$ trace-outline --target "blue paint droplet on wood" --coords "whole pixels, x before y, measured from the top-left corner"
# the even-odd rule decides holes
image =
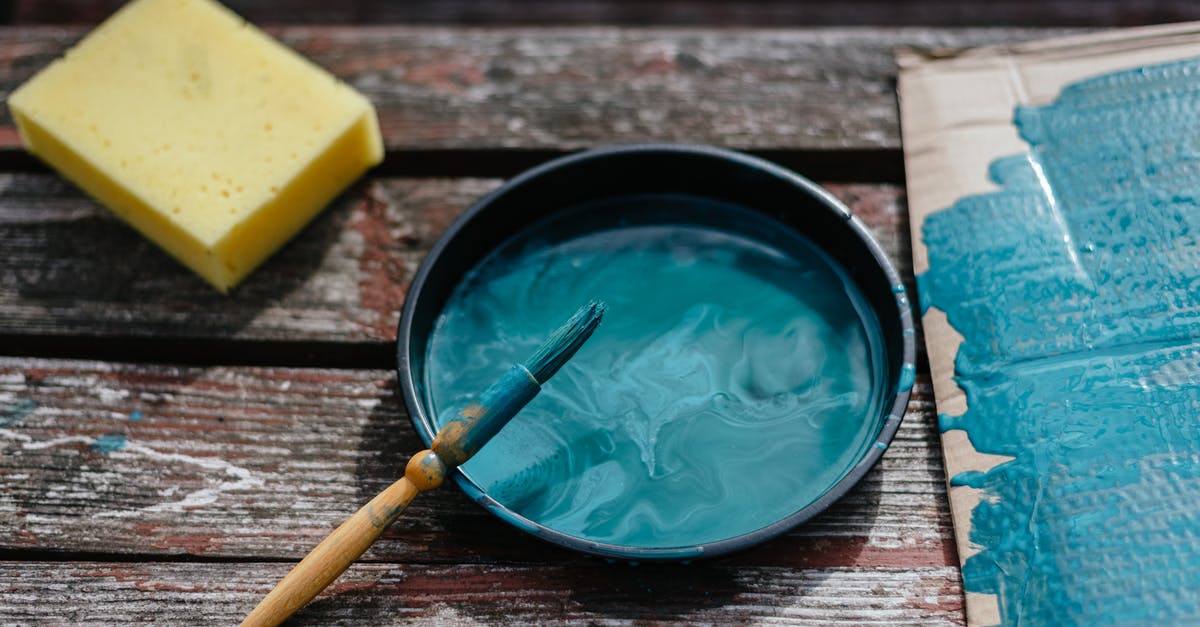
[[[123,449],[126,443],[125,435],[118,433],[109,433],[98,438],[91,446],[92,450],[102,454],[108,454]]]

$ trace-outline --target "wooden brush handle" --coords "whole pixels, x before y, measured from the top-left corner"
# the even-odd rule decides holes
[[[291,570],[243,621],[242,626],[273,626],[281,623],[310,601],[354,562],[404,510],[418,493],[436,488],[443,482],[447,471],[446,465],[429,449],[413,455],[407,465],[405,476],[388,487],[344,522]]]
[[[540,391],[542,382],[554,374],[591,334],[604,314],[604,305],[593,302],[580,310],[550,336],[527,363],[514,366],[480,395],[477,401],[465,407],[439,430],[429,450],[422,451],[409,460],[404,477],[392,485],[353,515],[303,559],[260,603],[241,625],[278,625],[305,605],[350,566],[405,509],[417,493],[439,487],[448,473],[471,457]]]

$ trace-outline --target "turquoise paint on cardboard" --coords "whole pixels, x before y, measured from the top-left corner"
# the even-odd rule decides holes
[[[1031,147],[1030,153],[996,160],[989,171],[999,191],[965,198],[926,219],[922,236],[929,249],[930,269],[918,282],[922,306],[941,309],[964,339],[955,361],[956,380],[966,394],[969,409],[963,416],[939,416],[941,429],[964,429],[977,450],[1016,458],[985,473],[964,473],[952,478],[951,485],[981,488],[986,496],[972,514],[970,540],[983,548],[964,563],[966,590],[997,595],[1005,624],[1175,624],[1200,622],[1200,343],[1200,59],[1111,74],[1069,85],[1052,105],[1016,110],[1017,129]]]
[[[578,537],[630,546],[677,547],[719,540],[756,530],[810,504],[849,471],[873,445],[883,420],[884,360],[878,324],[857,287],[807,240],[746,209],[684,197],[656,196],[591,204],[535,228],[489,257],[463,281],[446,306],[430,341],[424,394],[433,412],[467,401],[511,364],[523,360],[544,336],[583,301],[606,301],[609,314],[591,339],[528,406],[463,469],[493,497],[532,521]]]

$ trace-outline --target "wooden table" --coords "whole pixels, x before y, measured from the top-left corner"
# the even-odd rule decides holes
[[[408,282],[425,252],[458,213],[507,175],[553,156],[601,144],[653,140],[708,143],[752,151],[823,182],[870,226],[912,287],[892,55],[895,46],[953,47],[1052,35],[1062,31],[998,29],[922,29],[702,30],[698,29],[321,27],[288,26],[271,32],[366,93],[379,109],[388,159],[228,297],[221,296],[23,152],[6,111],[0,122],[0,538],[0,623],[235,623],[329,530],[398,475],[408,455],[422,448],[399,401],[393,371],[395,326]],[[541,543],[494,519],[452,487],[423,496],[360,562],[295,620],[300,624],[421,621],[470,622],[650,621],[962,624],[962,598],[928,377],[923,357],[909,411],[890,451],[854,491],[818,519],[762,547],[728,558],[684,566],[613,565]],[[83,28],[11,27],[0,28],[0,86],[7,93],[80,37]]]

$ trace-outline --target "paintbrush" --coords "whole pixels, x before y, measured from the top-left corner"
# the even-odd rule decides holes
[[[407,464],[404,477],[394,483],[355,513],[325,539],[288,573],[243,621],[242,626],[278,625],[310,601],[356,560],[403,511],[417,494],[440,486],[449,472],[466,461],[494,436],[506,423],[540,391],[542,385],[570,359],[598,326],[605,311],[604,304],[592,302],[579,310],[550,336],[525,363],[516,365],[439,430],[430,448],[414,455]]]

